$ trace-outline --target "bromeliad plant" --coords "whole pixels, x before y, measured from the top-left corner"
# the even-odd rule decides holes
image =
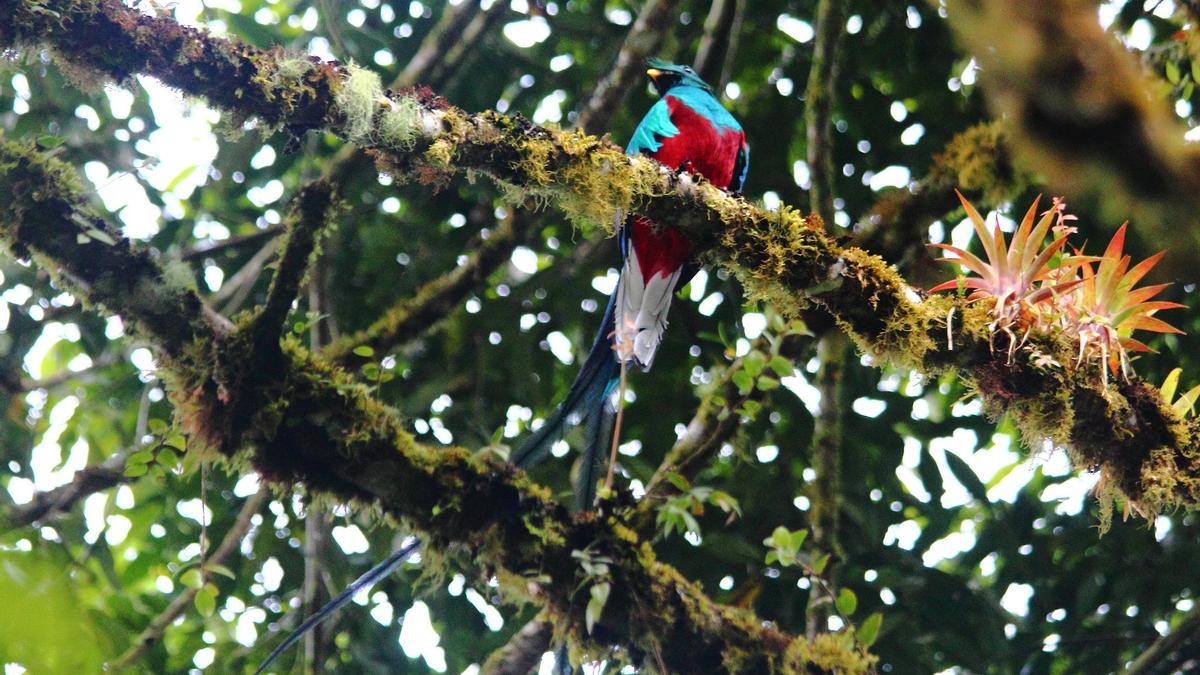
[[[1186,307],[1178,303],[1152,300],[1170,284],[1161,284],[1134,289],[1135,285],[1160,261],[1165,252],[1159,252],[1130,269],[1131,257],[1123,253],[1123,248],[1127,224],[1123,224],[1114,235],[1103,255],[1094,263],[1090,260],[1081,265],[1082,282],[1077,293],[1071,297],[1074,320],[1067,323],[1067,328],[1074,331],[1079,343],[1077,364],[1087,358],[1099,358],[1106,383],[1108,371],[1128,377],[1128,353],[1154,351],[1142,342],[1131,337],[1134,330],[1181,334],[1181,330],[1153,316],[1159,310]]]
[[[960,194],[958,195],[988,258],[986,262],[962,248],[943,244],[932,244],[953,254],[940,260],[960,264],[979,276],[962,278],[936,285],[931,292],[969,288],[968,302],[993,300],[991,334],[1003,333],[1009,337],[1009,362],[1031,333],[1062,331],[1078,344],[1077,366],[1092,359],[1098,361],[1105,386],[1109,373],[1128,377],[1129,352],[1154,351],[1131,335],[1136,330],[1180,334],[1183,332],[1153,315],[1161,310],[1185,307],[1177,303],[1152,300],[1170,284],[1134,287],[1162,259],[1163,251],[1130,268],[1131,258],[1123,253],[1126,225],[1122,225],[1100,257],[1083,255],[1082,250],[1065,253],[1069,234],[1076,231],[1066,223],[1074,218],[1065,214],[1065,203],[1056,197],[1053,205],[1034,223],[1038,200],[1029,209],[1010,242],[1006,242],[998,223],[990,230],[977,210]]]
[[[987,262],[965,250],[948,244],[931,244],[955,255],[940,260],[960,264],[980,276],[949,281],[932,288],[932,292],[958,289],[960,284],[973,292],[967,296],[968,303],[994,298],[993,320],[989,326],[994,336],[998,331],[1009,336],[1009,361],[1017,347],[1024,344],[1030,332],[1048,317],[1055,301],[1081,285],[1083,280],[1069,277],[1068,272],[1084,263],[1086,258],[1079,256],[1058,256],[1067,242],[1065,229],[1055,226],[1064,217],[1057,205],[1044,213],[1035,226],[1034,221],[1039,200],[1035,199],[1013,236],[1011,243],[1007,244],[998,222],[990,231],[983,217],[961,194],[956,192],[987,255]],[[1056,235],[1049,245],[1043,246],[1052,229]],[[1013,329],[1022,330],[1019,340]]]

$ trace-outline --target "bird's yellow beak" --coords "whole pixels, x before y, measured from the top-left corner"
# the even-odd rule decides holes
[[[649,68],[646,72],[647,76],[653,80],[664,74],[664,72],[658,69],[654,68]]]

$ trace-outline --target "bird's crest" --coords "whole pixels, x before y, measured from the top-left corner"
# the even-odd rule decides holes
[[[689,66],[672,63],[658,58],[649,58],[646,62],[647,68],[646,72],[660,96],[676,86],[691,86],[701,88],[713,94],[713,88],[700,77],[698,73]]]

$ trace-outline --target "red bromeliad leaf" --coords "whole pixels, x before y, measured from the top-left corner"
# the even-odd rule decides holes
[[[960,264],[974,275],[935,285],[930,292],[970,289],[967,301],[994,300],[992,330],[1010,335],[1010,358],[1014,347],[1019,347],[1031,331],[1065,331],[1079,343],[1078,362],[1094,359],[1101,361],[1103,375],[1126,372],[1129,352],[1153,351],[1146,345],[1130,336],[1135,331],[1182,334],[1179,329],[1153,315],[1159,311],[1185,307],[1177,303],[1154,299],[1170,284],[1160,284],[1134,288],[1161,260],[1165,252],[1160,252],[1132,266],[1130,257],[1124,253],[1127,222],[1116,231],[1101,256],[1087,256],[1079,248],[1066,255],[1067,235],[1075,230],[1063,224],[1075,218],[1064,213],[1065,202],[1055,197],[1054,205],[1035,221],[1038,199],[1032,205],[1008,241],[997,224],[990,229],[981,215],[961,194],[957,194],[984,251],[983,258],[961,248],[943,243],[931,245],[949,253],[939,260]],[[1055,237],[1046,243],[1052,231]]]

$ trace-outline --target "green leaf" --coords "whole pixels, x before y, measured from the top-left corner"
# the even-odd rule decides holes
[[[802,546],[808,534],[808,530],[803,529],[792,532],[790,535],[790,545],[793,550],[799,550]]]
[[[165,448],[160,450],[155,460],[158,465],[167,469],[173,469],[179,464],[179,455],[172,450]]]
[[[592,585],[590,592],[590,599],[587,605],[585,613],[586,627],[589,634],[593,632],[594,626],[601,618],[611,590],[611,584],[608,582],[601,582]]]
[[[127,465],[143,464],[147,464],[154,460],[154,452],[150,449],[145,449],[134,453],[129,456],[126,461]]]
[[[179,579],[180,583],[190,588],[199,590],[203,588],[204,584],[203,576],[199,568],[194,567],[185,571]]]
[[[63,137],[51,135],[44,135],[37,138],[36,142],[39,147],[45,150],[50,150],[58,147],[66,141]]]
[[[743,402],[741,407],[738,412],[748,417],[753,418],[761,411],[762,405],[760,402],[752,400],[747,400]]]
[[[216,601],[218,592],[216,587],[211,584],[207,584],[196,593],[194,600],[194,605],[199,613],[205,617],[209,617],[214,614],[216,607]]]
[[[149,468],[148,464],[128,464],[123,472],[125,477],[134,478],[142,476],[148,472]]]
[[[812,572],[817,575],[823,574],[831,557],[830,554],[822,554],[815,559],[811,565]]]
[[[687,478],[676,472],[668,472],[666,475],[667,480],[681,492],[686,492],[690,490],[691,486]]]
[[[179,184],[194,172],[196,171],[198,165],[191,165],[180,171],[166,186],[163,190],[163,192],[172,192],[177,188]]]
[[[741,369],[733,373],[731,380],[738,389],[741,394],[746,394],[750,392],[754,384],[754,378],[746,369]]]
[[[839,591],[839,593],[835,603],[838,610],[844,616],[851,616],[857,608],[857,599],[856,594],[850,589],[844,588]]]
[[[215,564],[211,564],[207,566],[207,570],[212,573],[218,574],[220,575],[236,581],[237,577],[231,569],[223,565]]]
[[[768,365],[779,377],[787,377],[792,375],[794,371],[793,365],[787,358],[777,355],[771,359]]]
[[[770,376],[762,376],[757,381],[757,388],[761,391],[768,391],[776,389],[780,387],[780,381]]]
[[[353,348],[353,354],[365,358],[374,357],[375,351],[370,345],[361,345]]]
[[[877,639],[883,620],[883,615],[877,611],[866,618],[858,628],[856,632],[859,642],[865,647],[869,648]]]
[[[755,377],[761,374],[767,362],[766,357],[761,351],[750,351],[743,359],[743,368],[750,376]]]
[[[170,426],[166,421],[158,418],[153,418],[148,421],[148,429],[152,434],[160,436],[164,434],[169,430]]]
[[[987,489],[967,462],[954,452],[946,451],[944,455],[951,473],[968,491],[973,497],[983,503],[987,504]]]
[[[1181,74],[1179,66],[1176,62],[1168,60],[1165,64],[1165,74],[1168,81],[1173,84],[1178,84],[1180,80]]]
[[[101,230],[94,228],[92,228],[86,231],[86,235],[95,240],[110,246],[114,246],[117,242],[111,235]]]

